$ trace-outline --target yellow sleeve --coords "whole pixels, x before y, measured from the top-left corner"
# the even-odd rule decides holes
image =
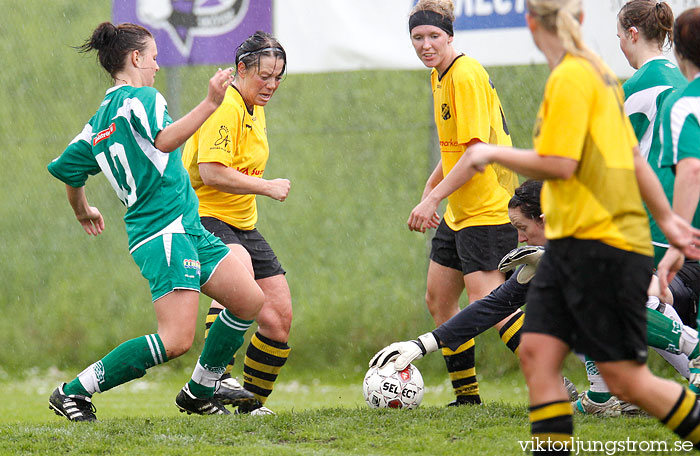
[[[590,115],[592,110],[593,92],[588,75],[569,71],[565,71],[554,75],[547,83],[539,136],[536,141],[537,145],[537,153],[541,155],[550,155],[574,159],[580,161],[589,127]]]
[[[461,72],[459,78],[454,81],[455,123],[457,127],[457,139],[460,144],[466,144],[473,139],[477,139],[485,143],[489,143],[490,133],[490,114],[489,97],[491,88],[486,75],[479,72],[471,67],[468,71]]]
[[[205,122],[200,128],[198,139],[198,163],[217,162],[229,167],[233,165],[233,158],[239,143],[242,121],[239,110],[227,103],[223,103]]]

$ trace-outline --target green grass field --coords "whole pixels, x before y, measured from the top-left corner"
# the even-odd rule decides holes
[[[220,417],[189,416],[179,413],[173,403],[175,395],[190,373],[163,368],[154,370],[145,378],[95,397],[99,423],[71,423],[48,410],[47,399],[51,391],[68,374],[57,371],[37,372],[21,381],[0,380],[4,399],[0,405],[0,454],[52,454],[101,455],[142,454],[187,455],[236,453],[250,455],[513,455],[524,454],[518,442],[529,438],[526,388],[518,372],[482,382],[483,406],[447,408],[443,405],[452,398],[447,380],[428,379],[423,404],[416,410],[372,410],[363,403],[360,376],[341,384],[322,383],[320,379],[280,382],[268,404],[279,413],[273,417],[232,416]],[[625,440],[662,442],[672,449],[677,439],[653,418],[602,418],[575,416],[576,436],[579,440],[607,442]],[[636,452],[617,452],[613,454],[648,454]],[[652,454],[679,454],[671,451]]]

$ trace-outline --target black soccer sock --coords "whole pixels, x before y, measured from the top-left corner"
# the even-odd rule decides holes
[[[518,309],[517,313],[512,316],[499,331],[500,338],[510,350],[517,356],[520,342],[521,332],[524,320],[524,312]]]
[[[208,314],[205,320],[205,328],[206,328],[204,337],[205,341],[208,336],[210,327],[214,322],[218,316],[224,309],[215,307],[210,307]],[[222,377],[228,378],[229,377],[235,363],[235,354],[229,363],[226,368],[225,372]]]
[[[698,397],[688,389],[684,388],[678,400],[669,413],[662,421],[663,424],[683,439],[692,442],[696,449],[700,449],[700,405],[698,402]]]
[[[244,361],[243,377],[244,381],[244,388],[253,394],[263,405],[271,393],[275,382],[281,369],[286,362],[289,355],[290,349],[286,343],[272,340],[263,336],[257,331],[253,336],[247,349]]]
[[[455,350],[454,351],[446,347],[442,347],[442,353],[444,357],[454,392],[457,397],[459,402],[463,402],[479,404],[481,403],[478,384],[475,371],[475,344],[474,339],[470,339]]]
[[[531,426],[532,444],[532,455],[569,455],[572,443],[573,427],[573,410],[571,405],[568,401],[559,401],[542,404],[530,407],[529,412],[529,418]]]

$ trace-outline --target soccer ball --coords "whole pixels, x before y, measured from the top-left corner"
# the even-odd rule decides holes
[[[424,384],[422,376],[418,369],[410,363],[403,371],[396,371],[392,361],[381,368],[373,367],[368,370],[363,380],[363,391],[365,400],[371,408],[406,408],[410,409],[418,407],[422,400],[424,392]]]

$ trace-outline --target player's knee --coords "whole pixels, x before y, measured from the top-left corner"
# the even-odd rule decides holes
[[[236,313],[240,313],[239,317],[245,319],[251,320],[256,318],[260,312],[263,306],[265,301],[265,297],[263,292],[258,286],[250,291],[249,297]]]
[[[611,394],[615,395],[621,400],[628,402],[636,402],[637,397],[640,392],[639,386],[643,383],[645,370],[638,370],[632,371],[628,369],[612,369],[605,367],[602,369],[598,366]]]
[[[184,354],[192,347],[194,337],[193,333],[191,336],[185,335],[181,335],[163,340],[164,345],[166,350],[166,354],[169,360],[180,356]]]
[[[236,317],[245,320],[255,320],[263,306],[265,298],[262,290],[258,286],[252,287],[243,294],[238,294],[229,298],[231,299],[221,299],[220,302],[228,311]]]
[[[451,315],[449,313],[448,305],[445,304],[444,300],[440,298],[436,293],[432,293],[429,289],[425,296],[426,305],[428,310],[438,326],[448,319]]]
[[[518,355],[523,372],[526,377],[536,369],[537,359],[537,347],[530,343],[524,339],[521,343],[518,350]]]
[[[634,382],[622,379],[616,378],[610,382],[606,381],[611,394],[615,395],[619,399],[626,402],[636,402],[636,390]]]

